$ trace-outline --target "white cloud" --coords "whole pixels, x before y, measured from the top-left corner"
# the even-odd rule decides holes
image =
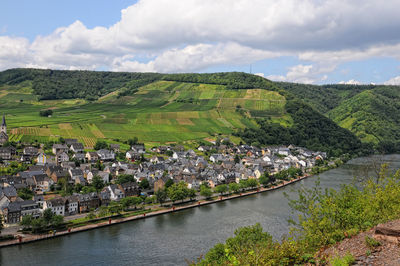
[[[400,17],[398,13],[400,2],[396,0],[387,0],[384,5],[377,0],[352,1],[330,0],[325,1],[317,0],[298,1],[294,0],[184,0],[142,0],[122,10],[120,21],[109,27],[96,27],[89,29],[82,22],[78,21],[57,29],[50,35],[37,37],[31,44],[27,39],[4,36],[0,36],[0,69],[18,66],[66,69],[103,69],[131,71],[182,72],[201,71],[211,66],[248,64],[256,61],[284,55],[298,56],[300,60],[308,62],[291,68],[286,75],[270,76],[271,79],[311,83],[325,80],[329,72],[334,70],[340,63],[353,60],[361,60],[366,58],[384,56],[400,59],[400,35],[396,33],[400,27]]]
[[[334,70],[335,68],[310,65],[304,65],[300,64],[295,66],[290,67],[289,70],[285,76],[281,75],[273,75],[267,76],[267,78],[276,81],[283,81],[299,83],[312,84],[317,82],[326,80],[328,75],[324,74]]]
[[[398,77],[395,77],[383,83],[386,85],[400,85],[400,76],[396,76]]]
[[[233,64],[238,65],[243,64],[247,64],[255,60],[262,58],[264,59],[276,56],[276,54],[271,52],[253,49],[239,45],[235,43],[222,43],[214,45],[206,44],[188,45],[182,49],[171,49],[166,51],[147,63],[140,63],[127,57],[118,59],[114,61],[112,69],[115,71],[144,71],[142,70],[161,72],[184,72],[197,71],[213,65],[226,64]]]
[[[362,82],[352,79],[351,80],[345,81],[344,81],[339,82],[339,84],[354,85],[361,85],[362,83]]]

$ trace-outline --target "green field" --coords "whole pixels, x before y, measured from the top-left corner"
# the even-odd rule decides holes
[[[229,135],[238,129],[248,127],[256,127],[254,117],[267,117],[286,126],[290,124],[291,118],[285,112],[285,98],[276,92],[260,89],[228,89],[223,85],[218,85],[169,81],[157,81],[139,88],[134,94],[118,97],[118,89],[104,96],[93,102],[88,102],[82,99],[52,100],[38,101],[38,97],[32,94],[31,84],[26,82],[13,86],[0,86],[0,112],[6,115],[10,139],[14,141],[39,141],[54,140],[61,136],[67,138],[77,138],[88,147],[92,147],[97,139],[116,140],[125,140],[135,136],[145,143],[160,143],[181,142],[209,138],[216,134]],[[48,108],[53,109],[53,115],[49,117],[39,117],[39,111]],[[239,107],[242,111],[238,112]]]

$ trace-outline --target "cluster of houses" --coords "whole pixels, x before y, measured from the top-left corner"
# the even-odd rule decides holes
[[[326,158],[326,153],[310,151],[304,148],[291,146],[285,147],[269,147],[261,148],[245,145],[227,145],[212,143],[198,147],[197,151],[191,150],[185,150],[183,146],[163,146],[155,147],[147,151],[143,144],[132,145],[130,150],[126,151],[124,160],[117,160],[115,155],[121,152],[119,144],[111,144],[108,149],[102,149],[95,151],[85,151],[84,145],[75,139],[65,139],[65,143],[52,145],[52,155],[44,153],[42,148],[27,145],[19,151],[13,146],[0,147],[0,157],[3,167],[8,165],[13,161],[30,164],[28,170],[20,172],[15,175],[0,177],[0,211],[6,224],[14,224],[20,222],[23,216],[30,215],[37,218],[45,209],[50,208],[55,214],[66,216],[89,211],[130,196],[149,195],[164,187],[167,181],[171,179],[175,182],[185,181],[189,188],[199,189],[200,185],[206,182],[211,188],[224,183],[237,182],[251,178],[258,178],[266,172],[273,174],[291,167],[300,168],[304,171],[310,169],[315,165],[317,160]],[[49,193],[60,180],[64,179],[68,184],[86,186],[91,184],[95,176],[100,177],[106,185],[101,191],[84,194],[78,193],[68,196],[49,197]],[[34,193],[33,199],[23,201],[18,195],[18,191],[22,189],[28,189]],[[116,184],[115,180],[121,175],[128,175],[133,176],[136,182],[131,181],[121,184]],[[151,187],[142,191],[137,184],[146,179]]]

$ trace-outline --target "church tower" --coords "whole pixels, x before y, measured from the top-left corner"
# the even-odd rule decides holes
[[[7,142],[9,138],[7,134],[7,128],[5,119],[5,115],[3,115],[2,123],[0,127],[0,145],[2,145]]]
[[[3,115],[3,117],[1,127],[0,132],[5,132],[3,133],[7,134],[7,128],[6,124],[5,115]]]

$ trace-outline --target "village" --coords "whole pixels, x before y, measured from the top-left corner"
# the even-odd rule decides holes
[[[260,183],[265,187],[280,180],[289,180],[300,176],[328,159],[326,153],[311,151],[301,147],[289,146],[273,146],[261,148],[247,145],[235,145],[226,138],[200,145],[195,149],[185,149],[182,145],[159,146],[147,149],[144,144],[134,142],[127,151],[120,150],[120,145],[101,142],[98,150],[86,150],[83,144],[76,139],[60,139],[60,143],[54,143],[45,154],[45,144],[35,143],[19,143],[14,146],[4,140],[0,152],[2,175],[0,179],[0,210],[3,217],[3,222],[6,226],[15,225],[21,222],[24,216],[40,218],[46,210],[50,209],[54,215],[69,216],[90,212],[130,197],[136,197],[147,203],[160,201],[155,195],[173,184],[182,184],[193,192],[191,197],[201,196],[201,187],[206,187],[216,192],[219,186],[235,183],[240,184],[247,180],[257,180],[256,186]],[[3,118],[2,133],[3,141],[6,135],[6,126]],[[171,196],[165,195],[163,201],[176,201]]]

